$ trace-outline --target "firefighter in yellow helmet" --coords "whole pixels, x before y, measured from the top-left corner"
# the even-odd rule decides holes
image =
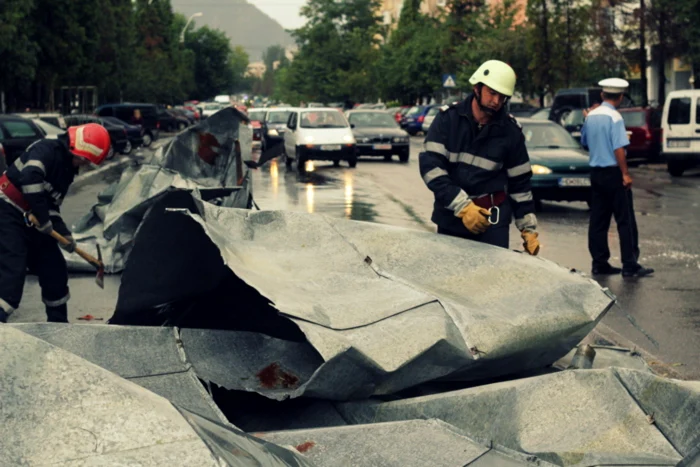
[[[432,221],[437,224],[438,233],[459,237],[507,248],[509,244],[509,227],[512,216],[521,233],[524,248],[530,255],[536,255],[539,251],[535,206],[530,184],[532,172],[523,134],[516,120],[504,111],[507,102],[514,92],[516,77],[514,70],[502,61],[490,60],[483,63],[469,79],[474,91],[464,101],[451,105],[443,106],[433,122],[426,136],[424,150],[419,157],[422,178],[435,197]]]

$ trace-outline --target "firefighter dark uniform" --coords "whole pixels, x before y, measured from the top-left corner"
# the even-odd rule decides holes
[[[71,233],[60,216],[60,206],[75,176],[74,156],[81,157],[99,164],[109,148],[109,135],[101,126],[93,124],[69,128],[69,136],[61,136],[55,140],[44,139],[33,144],[12,164],[0,178],[0,322],[6,322],[8,316],[20,305],[27,269],[38,276],[48,320],[52,322],[67,322],[67,303],[70,298],[66,263],[57,243],[50,235],[52,229],[72,241]],[[40,226],[36,228],[29,226],[25,214],[29,211],[35,216]],[[75,250],[74,240],[67,250]],[[100,128],[95,130],[92,125]]]
[[[523,135],[518,123],[502,109],[493,115],[489,123],[481,127],[473,117],[472,104],[475,94],[471,94],[462,102],[449,106],[444,106],[436,116],[427,134],[424,150],[419,157],[420,171],[424,181],[435,197],[432,221],[438,226],[438,232],[507,248],[509,243],[509,227],[513,214],[519,231],[535,232],[537,225],[534,202],[530,184],[532,173]],[[459,214],[471,202],[485,209],[491,210],[491,226],[482,233],[474,234],[466,228]]]

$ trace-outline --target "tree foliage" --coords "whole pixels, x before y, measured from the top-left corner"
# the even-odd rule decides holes
[[[8,111],[23,108],[56,108],[60,103],[53,100],[61,86],[96,86],[99,102],[140,101],[171,104],[193,97],[204,99],[225,92],[232,92],[244,86],[243,77],[249,60],[243,49],[232,47],[223,32],[206,28],[196,29],[193,23],[188,29],[185,44],[181,43],[180,36],[187,19],[173,11],[169,0],[38,0],[0,1],[0,63],[4,64],[0,77],[0,89],[7,97]]]

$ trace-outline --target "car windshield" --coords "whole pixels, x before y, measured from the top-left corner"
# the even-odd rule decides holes
[[[122,126],[127,126],[128,124],[122,120],[119,119],[115,117],[103,117],[103,120],[111,123],[115,125]]]
[[[433,107],[429,109],[426,115],[428,117],[434,116],[438,114],[440,110],[440,108],[438,107]]]
[[[347,122],[342,114],[337,111],[314,111],[312,112],[303,112],[301,115],[301,128],[344,128],[348,127]]]
[[[645,125],[645,113],[642,111],[636,111],[634,112],[621,112],[624,121],[627,128],[634,127],[641,127]]]
[[[583,110],[579,109],[574,109],[564,113],[561,120],[562,125],[567,126],[571,126],[582,125],[585,119],[583,115]]]
[[[33,122],[47,135],[56,135],[63,134],[66,132],[65,130],[50,124],[39,119],[33,119]]]
[[[264,121],[265,111],[248,111],[248,116],[251,121]]]
[[[357,127],[389,127],[393,128],[397,126],[396,122],[392,116],[386,113],[374,112],[364,112],[360,113],[353,113],[349,115],[349,121]]]
[[[540,120],[549,120],[550,108],[543,108],[533,113],[530,117],[531,119]]]
[[[287,123],[288,119],[292,112],[290,111],[278,111],[274,112],[269,112],[266,121],[269,123],[278,124],[282,124]]]
[[[525,137],[526,147],[529,149],[536,149],[549,148],[556,149],[560,148],[577,149],[581,147],[564,128],[554,123],[536,123],[538,124],[523,123],[522,131]]]

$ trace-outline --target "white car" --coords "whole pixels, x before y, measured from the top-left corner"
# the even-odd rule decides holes
[[[662,119],[662,153],[667,162],[668,172],[673,176],[682,176],[683,172],[700,164],[700,89],[688,89],[669,92],[665,101]]]
[[[32,121],[37,125],[44,135],[45,139],[57,139],[58,136],[66,133],[66,130],[53,125],[42,120],[38,118],[33,118]]]
[[[422,130],[426,135],[435,117],[440,111],[439,105],[434,107],[430,108],[426,115],[422,124]]]
[[[201,114],[202,119],[207,118],[227,106],[223,105],[225,104],[214,102],[208,102],[200,105],[202,109],[202,116]]]
[[[333,161],[335,166],[339,166],[341,160],[347,161],[350,167],[355,168],[357,161],[356,142],[347,118],[338,110],[334,108],[309,108],[305,109],[295,109],[291,112],[287,124],[287,129],[284,133],[284,142],[285,162],[288,168],[296,160],[299,173],[303,173],[305,169],[305,163],[309,160],[320,160]]]

